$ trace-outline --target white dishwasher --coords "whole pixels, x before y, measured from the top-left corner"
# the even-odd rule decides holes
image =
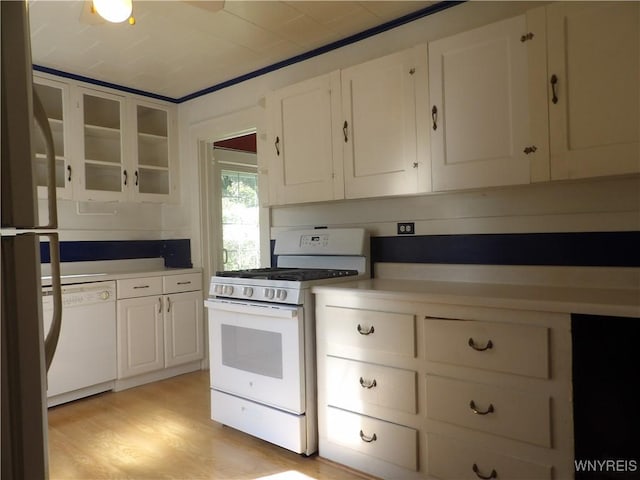
[[[62,286],[62,323],[58,345],[47,376],[48,381],[47,390],[48,406],[52,406],[113,389],[116,376],[116,287],[115,280]],[[53,300],[50,287],[43,287],[43,321],[45,337],[52,323]]]

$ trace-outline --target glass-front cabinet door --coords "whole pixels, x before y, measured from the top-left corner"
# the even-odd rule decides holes
[[[172,191],[171,156],[173,146],[171,141],[172,117],[170,109],[149,103],[136,102],[133,117],[136,123],[136,145],[135,150],[137,157],[136,167],[133,173],[134,190],[138,199],[148,201],[165,201]]]
[[[69,129],[69,118],[67,110],[69,90],[67,85],[44,78],[34,77],[34,89],[40,100],[47,116],[54,143],[54,151],[56,167],[55,181],[57,189],[57,198],[72,199],[72,169],[67,144],[67,137]],[[49,181],[47,173],[46,150],[44,138],[36,127],[34,136],[35,168],[39,198],[47,198],[47,186]]]
[[[124,97],[86,89],[79,89],[76,105],[80,111],[82,130],[79,155],[82,160],[78,163],[82,171],[78,172],[80,197],[85,200],[126,200],[128,193],[128,187],[133,178],[132,172],[127,171],[124,159],[123,133],[124,119]]]

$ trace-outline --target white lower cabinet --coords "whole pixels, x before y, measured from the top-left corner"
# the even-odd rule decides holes
[[[200,273],[117,280],[117,377],[119,381],[118,390],[127,387],[184,372],[170,368],[191,364],[195,367],[203,357],[203,305]],[[133,382],[121,382],[136,377]]]
[[[391,299],[388,291],[378,297],[374,292],[317,288],[316,297],[319,441],[319,455],[380,478],[397,479],[569,479],[574,477],[571,369],[570,315],[503,309],[477,308],[469,306],[427,304],[405,298]]]

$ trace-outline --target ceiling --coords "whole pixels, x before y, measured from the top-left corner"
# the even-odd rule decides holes
[[[281,1],[271,0],[249,1],[236,0],[198,1],[167,0],[163,1],[134,0],[135,25],[100,22],[89,10],[86,0],[29,0],[33,63],[39,66],[176,99],[189,95],[324,46],[422,9],[437,2],[416,0],[404,1]]]

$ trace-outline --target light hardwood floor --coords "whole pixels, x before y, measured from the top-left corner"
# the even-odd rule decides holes
[[[49,409],[49,458],[51,479],[208,479],[243,480],[267,478],[271,480],[361,480],[365,477],[314,456],[304,457],[212,421],[209,417],[208,371],[200,371],[116,393],[110,392]]]

